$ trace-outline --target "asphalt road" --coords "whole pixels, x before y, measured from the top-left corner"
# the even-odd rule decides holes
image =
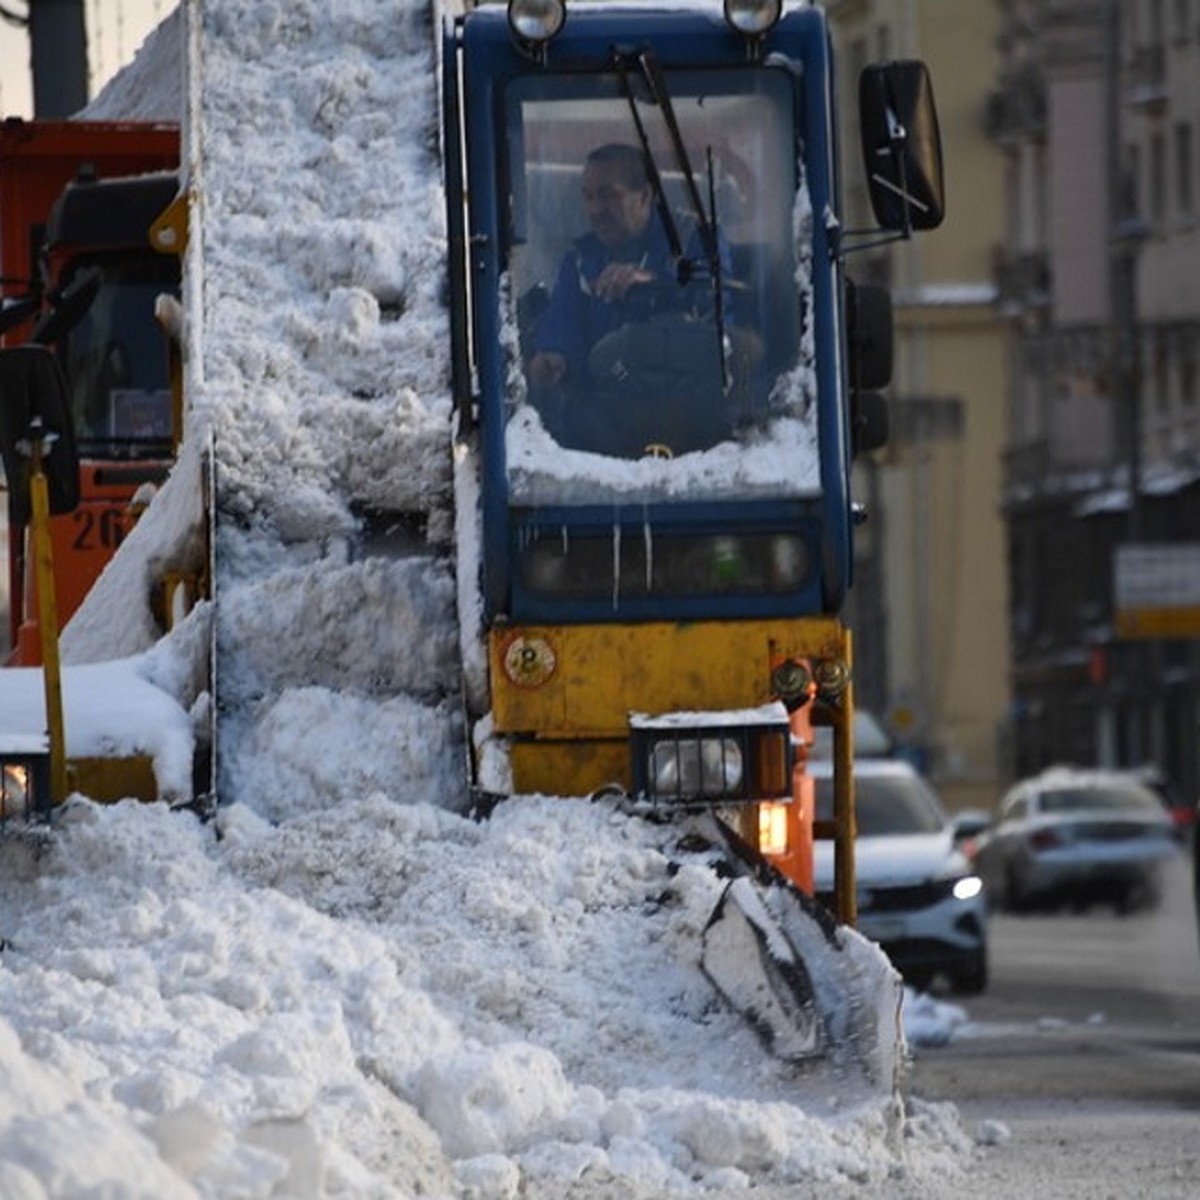
[[[969,1185],[973,1200],[1021,1196],[1056,1198],[1200,1197],[1200,946],[1187,866],[1181,861],[1168,877],[1163,904],[1157,912],[1121,917],[1104,908],[1077,915],[994,915],[991,924],[991,983],[986,994],[961,1003],[968,1019],[947,1046],[917,1049],[906,1091],[924,1101],[952,1101],[984,1145]]]

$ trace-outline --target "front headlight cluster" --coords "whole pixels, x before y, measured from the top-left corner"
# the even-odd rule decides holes
[[[635,714],[630,719],[634,794],[654,802],[720,804],[752,802],[790,797],[792,756],[789,722],[782,703],[754,709],[717,713],[680,713],[651,717]]]
[[[652,774],[655,794],[662,796],[674,796],[685,798],[726,794],[740,791],[743,779],[743,753],[734,738],[700,738],[693,740],[668,739],[655,743],[652,750]]]

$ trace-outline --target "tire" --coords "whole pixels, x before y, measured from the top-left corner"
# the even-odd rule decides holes
[[[1010,863],[1006,868],[1005,874],[1004,897],[1004,909],[1011,913],[1022,913],[1027,911],[1029,906],[1027,898],[1017,881],[1015,867]]]
[[[950,973],[951,991],[956,994],[968,996],[980,994],[986,990],[989,976],[986,946],[981,948]]]

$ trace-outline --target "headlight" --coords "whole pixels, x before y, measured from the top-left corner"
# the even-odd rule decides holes
[[[0,776],[0,820],[6,820],[10,817],[24,814],[26,807],[28,783],[28,770],[24,765],[12,764],[4,764]]]
[[[690,711],[653,715],[630,713],[631,778],[635,796],[656,802],[714,805],[755,803],[790,797],[793,756],[788,715],[781,702],[750,709],[709,712]]]
[[[789,848],[787,831],[788,803],[772,802],[758,805],[758,848],[760,853],[767,856],[780,857],[786,854]]]
[[[977,897],[983,891],[983,883],[979,876],[970,875],[957,879],[953,885],[952,894],[956,900],[965,901]]]
[[[507,11],[509,26],[516,37],[523,42],[530,44],[539,44],[549,41],[559,33],[565,21],[565,0],[510,0]]]
[[[687,798],[723,795],[740,791],[743,777],[743,756],[737,741],[731,738],[705,738],[701,739],[669,739],[655,743],[652,752],[652,775],[655,791],[660,796]]]
[[[780,18],[782,7],[782,0],[724,0],[724,13],[726,21],[732,29],[744,36],[756,38],[765,35]]]
[[[0,834],[10,820],[49,820],[51,809],[50,755],[44,738],[15,735],[0,739]]]

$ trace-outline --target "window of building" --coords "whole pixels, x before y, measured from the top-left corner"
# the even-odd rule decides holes
[[[1195,407],[1198,400],[1198,376],[1200,372],[1198,365],[1198,347],[1200,337],[1195,327],[1183,329],[1179,339],[1179,366],[1180,396],[1182,404],[1187,407]]]
[[[880,25],[877,30],[876,37],[876,60],[882,62],[889,61],[893,56],[891,45],[891,28],[886,25]]]
[[[1191,0],[1174,0],[1174,35],[1177,42],[1185,42],[1189,40],[1191,33],[1191,25],[1190,16]]]
[[[1131,143],[1126,147],[1125,158],[1126,167],[1122,183],[1120,200],[1123,211],[1118,215],[1124,217],[1144,212],[1141,147],[1135,143]]]
[[[1165,0],[1151,0],[1150,9],[1150,47],[1162,47],[1165,41]]]
[[[1149,200],[1149,217],[1154,230],[1161,230],[1165,221],[1166,213],[1167,175],[1165,137],[1160,133],[1154,133],[1150,141]]]
[[[1165,329],[1161,326],[1154,329],[1152,336],[1153,360],[1153,384],[1157,409],[1161,412],[1166,412],[1169,408],[1170,394],[1170,360],[1168,338]]]
[[[1186,41],[1190,33],[1190,0],[1174,0],[1174,36],[1176,41]]]
[[[1176,199],[1179,213],[1182,218],[1186,219],[1194,216],[1194,174],[1193,151],[1193,128],[1190,122],[1179,122],[1175,126]]]

